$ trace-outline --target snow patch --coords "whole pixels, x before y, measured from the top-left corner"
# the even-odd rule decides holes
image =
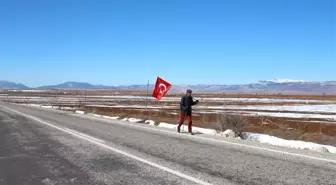
[[[232,138],[236,138],[236,134],[233,130],[229,129],[227,130],[225,130],[222,134],[223,136]]]
[[[177,125],[175,125],[163,122],[160,122],[158,126],[159,127],[171,129],[177,129]]]
[[[53,106],[40,106],[43,108],[53,108]]]
[[[146,120],[145,123],[151,125],[151,126],[155,126],[155,121],[151,120]]]
[[[74,110],[74,108],[70,107],[60,107],[61,110]]]
[[[128,122],[135,123],[141,122],[142,120],[143,119],[133,118],[128,118]]]
[[[120,118],[117,116],[113,117],[109,116],[102,116],[102,118],[116,120]]]
[[[245,134],[244,132],[245,138],[245,139],[262,143],[265,143],[278,146],[293,148],[305,150],[310,150],[314,151],[325,152],[336,153],[336,147],[327,145],[323,145],[315,143],[295,140],[287,140],[280,138],[268,135],[263,134],[251,133],[246,132]]]
[[[39,104],[28,104],[28,106],[37,107],[41,107],[41,105]]]
[[[77,110],[76,112],[75,110],[75,113],[80,114],[86,114],[84,113],[86,112],[82,111]]]

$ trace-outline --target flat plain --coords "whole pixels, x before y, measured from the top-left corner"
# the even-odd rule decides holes
[[[193,125],[198,127],[218,129],[218,117],[224,114],[234,114],[243,116],[248,122],[244,127],[244,131],[248,132],[261,133],[270,135],[286,139],[307,141],[336,146],[336,95],[272,94],[241,94],[219,93],[194,93],[193,97],[201,102],[193,108]],[[184,93],[169,93],[160,101],[153,98],[144,91],[134,91],[94,90],[37,90],[15,91],[7,91],[3,90],[0,94],[1,101],[24,104],[50,106],[57,107],[60,109],[72,111],[77,110],[83,110],[90,113],[112,116],[117,116],[122,119],[125,118],[138,118],[142,120],[152,120],[156,122],[163,122],[177,124],[179,117],[179,102]]]

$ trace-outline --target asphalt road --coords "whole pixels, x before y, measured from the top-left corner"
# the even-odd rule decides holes
[[[148,125],[134,124],[118,121],[104,120],[100,118],[90,118],[85,115],[77,115],[67,112],[20,106],[0,102],[0,185],[31,185],[116,184],[218,184],[298,184],[311,185],[336,184],[336,155],[289,149],[259,144],[250,142],[211,137],[199,135],[193,136],[177,133],[170,130],[160,129]]]

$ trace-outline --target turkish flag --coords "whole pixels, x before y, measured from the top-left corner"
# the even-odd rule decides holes
[[[154,88],[152,96],[159,100],[168,92],[172,85],[168,82],[159,77],[157,77],[156,83]]]

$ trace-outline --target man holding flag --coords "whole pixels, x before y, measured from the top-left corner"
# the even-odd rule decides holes
[[[177,128],[177,130],[180,134],[180,128],[181,126],[184,122],[187,117],[188,119],[188,132],[192,135],[194,135],[192,131],[192,106],[198,104],[199,102],[198,100],[194,101],[192,96],[192,92],[189,88],[186,93],[186,95],[181,98],[180,107],[181,112],[180,116],[180,120],[179,124]]]
[[[188,131],[191,135],[195,135],[192,132],[192,106],[198,104],[199,102],[198,100],[194,101],[192,95],[191,96],[192,92],[189,88],[186,93],[186,95],[181,98],[180,107],[181,112],[180,117],[180,121],[177,128],[177,130],[180,134],[180,128],[181,126],[184,122],[187,117],[188,119]],[[168,92],[172,85],[170,83],[159,77],[157,77],[157,78],[153,92],[152,96],[156,98],[157,100],[161,100],[164,95]]]

